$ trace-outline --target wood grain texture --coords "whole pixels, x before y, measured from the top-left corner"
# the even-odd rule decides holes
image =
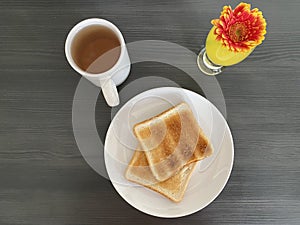
[[[202,45],[211,25],[210,20],[218,16],[223,5],[228,3],[235,5],[239,1],[179,0],[170,1],[146,0],[86,0],[41,1],[29,0],[0,0],[0,7],[0,224],[22,225],[33,224],[137,224],[233,224],[300,224],[300,91],[300,43],[299,18],[300,2],[296,0],[286,2],[278,0],[266,1],[249,1],[263,11],[268,23],[268,32],[265,42],[243,63],[226,69],[223,74],[217,77],[226,100],[228,119],[235,141],[235,160],[232,175],[223,192],[213,203],[203,210],[190,216],[173,220],[156,218],[144,214],[129,206],[114,190],[109,181],[96,174],[84,161],[75,142],[72,129],[72,102],[75,89],[80,78],[69,66],[64,57],[64,42],[67,34],[73,25],[84,18],[99,17],[108,19],[117,24],[123,33],[127,42],[149,39],[165,40],[179,44],[197,53]],[[147,62],[133,65],[129,79],[119,87],[119,91],[132,81],[145,76],[159,75],[177,82],[180,86],[202,93],[194,81],[181,71],[168,65]],[[99,135],[103,141],[110,121],[110,110],[100,95],[96,109],[96,119]]]

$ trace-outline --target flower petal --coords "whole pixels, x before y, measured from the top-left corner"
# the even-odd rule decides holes
[[[251,5],[247,3],[241,2],[233,11],[231,6],[224,6],[219,19],[215,19],[210,22],[216,27],[214,32],[216,36],[216,40],[221,41],[223,45],[231,51],[239,52],[244,51],[249,51],[254,47],[262,43],[265,38],[264,36],[266,33],[266,27],[267,23],[263,16],[261,11],[257,8],[253,8],[251,11]]]

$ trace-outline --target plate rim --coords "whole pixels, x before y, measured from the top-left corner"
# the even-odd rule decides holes
[[[227,121],[217,107],[207,99],[198,93],[184,88],[178,87],[160,87],[154,88],[139,93],[128,100],[117,112],[114,116],[110,123],[105,137],[104,149],[104,159],[105,165],[109,179],[116,192],[132,207],[145,214],[160,218],[178,218],[190,215],[200,211],[205,208],[209,205],[221,194],[229,180],[233,169],[234,159],[234,143],[232,134],[229,126]],[[114,121],[125,107],[133,101],[141,96],[139,95],[144,95],[148,92],[158,91],[162,89],[171,89],[175,90],[176,89],[180,91],[189,92],[196,95],[206,101],[210,104],[210,106],[214,107],[219,116],[221,116],[225,123],[225,129],[228,131],[231,149],[232,156],[230,159],[230,167],[225,181],[220,189],[215,193],[213,198],[205,204],[198,208],[187,213],[180,213],[175,215],[155,214],[139,208],[132,203],[127,200],[119,191],[117,187],[118,184],[112,181],[109,173],[107,167],[106,151],[107,145],[107,138],[110,130]],[[145,188],[141,184],[141,188]]]

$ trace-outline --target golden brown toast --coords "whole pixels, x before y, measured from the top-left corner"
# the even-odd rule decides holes
[[[160,182],[156,180],[151,171],[145,154],[143,151],[136,150],[126,171],[125,176],[128,180],[140,184],[146,187],[163,195],[171,200],[175,202],[180,202],[182,199],[186,190],[189,181],[196,164],[197,163],[191,163],[185,166],[170,178],[164,181]]]
[[[212,154],[213,150],[212,146],[198,124],[189,106],[185,103],[181,103],[169,109],[154,117],[139,123],[134,126],[134,132],[141,146],[144,151],[151,170],[156,180],[163,181],[169,178],[185,165],[189,164],[189,163],[198,161]]]

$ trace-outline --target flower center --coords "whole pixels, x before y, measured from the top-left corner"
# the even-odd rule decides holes
[[[230,26],[229,31],[229,35],[230,39],[234,42],[239,42],[243,41],[247,38],[248,34],[248,30],[247,26],[243,23],[238,22]]]

